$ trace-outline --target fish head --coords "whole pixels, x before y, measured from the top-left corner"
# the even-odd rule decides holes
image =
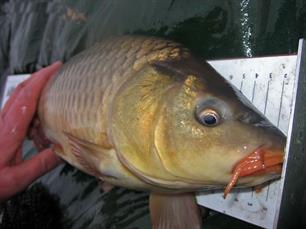
[[[232,181],[235,174],[239,177],[238,186],[253,186],[279,177],[283,160],[286,137],[271,124],[236,90],[232,87],[211,67],[207,64],[192,60],[161,62],[147,65],[121,87],[114,98],[112,108],[112,128],[111,132],[113,144],[117,152],[119,160],[135,175],[142,180],[152,185],[163,189],[192,191],[210,188],[222,188]]]
[[[239,177],[238,186],[253,186],[280,177],[286,139],[284,135],[265,118],[259,111],[254,108],[240,92],[231,86],[207,64],[205,68],[190,66],[179,72],[183,76],[181,82],[172,88],[164,99],[163,107],[156,124],[154,135],[154,145],[161,162],[168,172],[186,182],[195,183],[201,183],[208,186],[223,186],[229,183],[235,174]]]

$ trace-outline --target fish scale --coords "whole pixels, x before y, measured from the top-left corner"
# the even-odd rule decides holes
[[[167,58],[171,59],[180,58],[179,53],[181,52],[179,44],[174,43],[160,39],[141,37],[136,38],[127,36],[97,44],[90,49],[72,58],[61,70],[48,87],[48,91],[44,92],[42,101],[40,105],[40,110],[43,115],[43,122],[46,127],[46,132],[49,138],[66,146],[69,144],[65,141],[60,133],[65,132],[70,133],[79,138],[86,139],[90,142],[97,144],[109,146],[110,140],[108,134],[109,122],[108,115],[111,102],[120,86],[136,72],[149,62],[163,60]],[[63,119],[59,117],[63,114]],[[86,77],[89,73],[90,77]]]

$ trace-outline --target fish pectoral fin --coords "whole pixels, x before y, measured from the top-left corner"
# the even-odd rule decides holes
[[[93,143],[86,141],[74,136],[71,134],[64,132],[65,136],[69,139],[70,144],[79,150],[83,151],[79,153],[84,153],[91,154],[89,155],[95,156],[95,154],[97,154],[101,151],[102,147]]]
[[[114,187],[113,185],[109,183],[102,180],[100,180],[99,183],[100,187],[103,191],[103,192],[107,193],[111,191]]]
[[[102,164],[107,164],[107,161],[110,160],[109,155],[105,153],[103,148],[98,145],[78,138],[68,133],[64,133],[65,135],[68,139],[72,153],[78,162],[79,165],[88,173],[101,179],[106,178],[104,177],[115,178],[113,176],[105,172],[101,172],[99,168],[101,163]]]
[[[199,208],[197,205],[196,200],[194,194],[190,193],[178,194],[163,194],[151,193],[149,206],[150,208],[150,212],[153,229],[173,229],[171,228],[180,229],[202,229],[202,222]]]

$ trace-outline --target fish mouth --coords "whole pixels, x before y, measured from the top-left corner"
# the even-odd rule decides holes
[[[282,166],[284,159],[284,154],[277,150],[267,149],[263,147],[265,146],[260,146],[255,150],[237,163],[234,167],[232,171],[232,177],[224,191],[224,199],[238,181],[239,177],[254,176],[259,176],[265,174],[280,174],[282,170]]]

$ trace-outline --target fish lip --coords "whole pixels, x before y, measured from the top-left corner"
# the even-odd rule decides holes
[[[241,175],[242,177],[245,176],[260,175],[268,173],[281,173],[282,165],[284,161],[284,156],[283,152],[279,149],[275,149],[268,147],[265,145],[261,145],[254,150],[249,154],[238,162],[234,167],[232,171],[233,173],[240,165],[244,171]]]
[[[224,191],[224,199],[227,195],[236,184],[240,177],[253,176],[258,176],[266,174],[280,174],[282,171],[282,166],[284,159],[284,155],[279,149],[275,149],[269,148],[264,145],[261,145],[241,160],[233,167],[232,172],[232,177],[226,187]]]

